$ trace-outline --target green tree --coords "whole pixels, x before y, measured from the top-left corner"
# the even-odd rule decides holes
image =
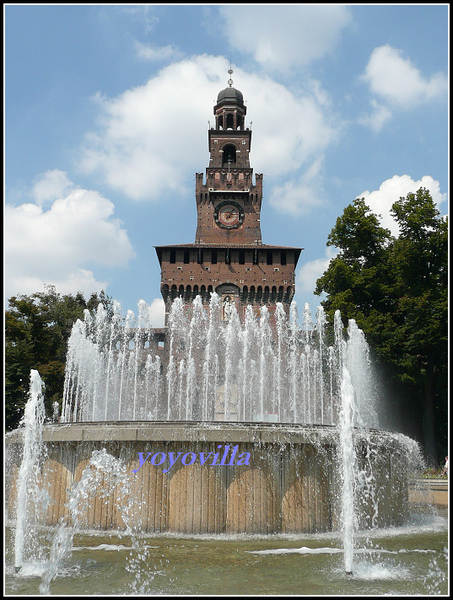
[[[84,310],[95,311],[99,303],[103,304],[108,311],[112,311],[112,300],[103,293],[93,293],[87,302],[81,292],[74,295],[59,295],[53,286],[48,286],[44,292],[9,298],[8,309],[5,314],[5,407],[6,429],[10,430],[17,427],[22,416],[29,389],[29,378],[31,369],[38,370],[46,387],[45,394],[46,413],[51,416],[53,403],[58,402],[61,408],[63,393],[65,364],[68,340],[75,320],[83,318]]]
[[[315,294],[326,293],[328,298],[322,303],[331,320],[336,309],[340,310],[345,323],[353,317],[365,333],[377,362],[397,392],[401,409],[407,416],[414,415],[419,424],[426,456],[430,462],[437,463],[446,450],[447,364],[447,315],[448,311],[447,282],[448,248],[448,225],[437,209],[428,191],[422,187],[415,194],[411,193],[395,202],[391,212],[399,227],[399,234],[396,238],[379,225],[379,218],[374,215],[363,199],[355,200],[338,219],[328,238],[327,245],[335,245],[340,251],[317,282]]]

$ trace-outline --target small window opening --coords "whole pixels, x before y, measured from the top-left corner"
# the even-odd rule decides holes
[[[232,145],[228,145],[223,148],[222,163],[223,168],[228,166],[228,165],[232,166],[236,164],[236,148]]]

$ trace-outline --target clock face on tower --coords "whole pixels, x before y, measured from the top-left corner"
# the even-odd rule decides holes
[[[227,229],[233,229],[238,227],[243,223],[244,215],[243,209],[241,205],[231,200],[225,200],[216,206],[214,213],[214,218],[217,225],[222,228]]]

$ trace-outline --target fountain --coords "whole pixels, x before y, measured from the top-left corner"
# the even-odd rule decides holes
[[[129,311],[123,328],[119,307],[115,304],[112,318],[108,317],[101,304],[95,318],[87,313],[84,321],[77,321],[69,342],[64,400],[61,422],[129,421],[267,422],[330,426],[338,422],[341,377],[339,366],[343,352],[340,330],[333,347],[326,344],[326,319],[321,306],[318,310],[316,327],[311,321],[309,305],[304,306],[303,327],[298,326],[297,308],[294,302],[288,320],[282,304],[278,304],[272,322],[266,306],[261,307],[261,315],[258,320],[249,305],[242,327],[236,310],[232,307],[229,319],[222,322],[219,297],[214,292],[207,310],[203,307],[200,296],[194,299],[190,316],[186,314],[186,307],[180,297],[174,300],[169,318],[166,348],[157,347],[153,341],[153,329],[146,325],[146,305],[140,302],[138,319]],[[375,403],[370,384],[370,368],[362,362],[356,368],[356,387],[360,392],[360,412],[368,427],[377,427]],[[356,360],[367,355],[366,343],[358,328],[350,328],[350,345],[361,344]],[[335,326],[342,328],[339,315]]]
[[[297,305],[292,303],[289,318],[279,303],[272,319],[264,305],[259,320],[248,308],[242,325],[234,308],[223,321],[218,297],[214,292],[207,308],[197,296],[189,312],[178,297],[173,304],[164,347],[155,341],[155,332],[146,321],[147,305],[140,301],[138,319],[129,311],[124,324],[118,303],[109,318],[101,304],[95,316],[88,314],[75,324],[69,342],[63,407],[60,422],[38,426],[48,452],[40,473],[41,491],[50,499],[39,522],[53,526],[69,516],[70,487],[79,481],[94,452],[103,449],[125,464],[130,477],[129,491],[118,506],[116,484],[105,482],[106,488],[77,519],[77,527],[123,530],[129,527],[152,533],[213,534],[262,534],[342,531],[346,572],[352,571],[355,532],[361,527],[379,527],[404,524],[408,514],[408,475],[420,455],[416,443],[401,435],[379,430],[366,341],[354,321],[350,322],[345,336],[339,312],[335,316],[332,343],[328,344],[327,322],[321,306],[313,324],[308,304],[304,308],[301,326],[298,321]],[[26,449],[23,462],[14,465],[10,496],[11,513],[17,498],[17,515],[22,514],[23,463],[29,463]],[[26,427],[8,435],[8,446],[15,447],[28,436]],[[127,527],[121,506],[125,501],[133,512]],[[229,449],[249,459],[234,462]],[[20,539],[21,521],[18,517],[17,535]],[[170,457],[183,457],[172,464]]]
[[[37,370],[32,370],[30,377],[30,387],[29,398],[26,404],[22,421],[23,427],[23,454],[17,478],[17,500],[15,538],[15,570],[19,571],[26,560],[36,560],[39,549],[39,544],[37,544],[35,527],[39,517],[41,491],[38,484],[43,453],[42,431],[45,414],[43,395],[43,383]]]

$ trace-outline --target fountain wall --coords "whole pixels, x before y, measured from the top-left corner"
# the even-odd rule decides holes
[[[87,529],[124,529],[124,504],[131,517],[129,525],[142,531],[157,533],[171,532],[189,534],[260,534],[322,532],[339,529],[341,507],[337,465],[338,455],[338,438],[334,428],[277,424],[188,423],[174,422],[164,423],[136,422],[132,423],[85,423],[44,426],[43,438],[47,456],[43,463],[38,487],[46,493],[48,504],[41,518],[42,525],[55,525],[68,514],[67,504],[73,484],[79,481],[95,450],[104,450],[124,463],[127,475],[127,493],[120,492],[116,484],[105,477],[87,503],[78,524]],[[406,449],[393,435],[376,431],[370,433],[367,440],[356,439],[356,443],[363,483],[372,475],[373,486],[361,485],[357,491],[361,526],[385,526],[402,524],[407,517],[408,491],[406,467],[408,460]],[[238,446],[237,454],[250,453],[249,464],[201,465],[198,461],[187,465],[176,463],[165,473],[168,463],[156,466],[147,461],[141,467],[138,453],[201,453],[218,452],[219,445]],[[8,447],[17,449],[11,470],[8,517],[15,518],[17,474],[20,462],[20,430],[8,438]]]
[[[299,326],[295,302],[288,316],[279,304],[272,323],[264,306],[259,319],[249,310],[243,324],[233,309],[227,321],[221,321],[219,299],[213,293],[208,311],[197,298],[189,315],[179,299],[173,303],[166,338],[165,361],[155,354],[157,339],[146,318],[146,307],[142,302],[138,320],[129,312],[124,324],[119,309],[109,317],[100,306],[97,314],[75,324],[69,343],[63,410],[58,422],[42,426],[42,440],[45,447],[35,500],[46,506],[39,522],[53,526],[68,516],[73,492],[94,455],[103,450],[116,467],[87,491],[85,514],[78,516],[77,526],[105,529],[132,527],[145,531],[195,534],[244,533],[260,534],[322,532],[347,528],[376,527],[402,524],[408,515],[408,481],[419,447],[403,435],[378,430],[368,348],[363,333],[351,319],[346,331],[337,310],[332,328],[327,332],[325,315],[319,306],[315,325],[307,304]],[[11,451],[9,517],[13,517],[24,427],[8,435],[7,446]],[[226,447],[236,448],[238,455],[248,456],[248,461],[216,465],[189,459],[223,452]],[[186,463],[142,462],[144,456],[158,455],[167,457],[188,454]],[[115,472],[125,474],[119,485]]]

